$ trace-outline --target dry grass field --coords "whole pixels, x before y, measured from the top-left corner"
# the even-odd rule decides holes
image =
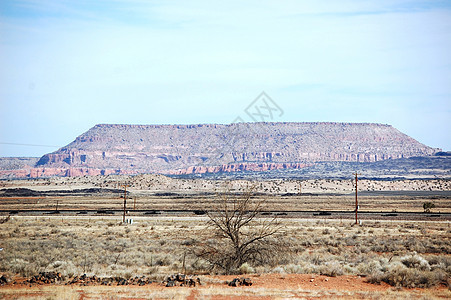
[[[224,281],[230,277],[216,276],[210,273],[208,265],[191,253],[198,242],[211,238],[205,227],[206,218],[137,217],[134,224],[122,225],[120,217],[51,217],[14,217],[0,225],[0,242],[3,249],[0,253],[0,272],[11,278],[29,277],[43,271],[57,271],[67,278],[82,274],[128,278],[145,275],[157,283],[142,287],[66,286],[62,285],[42,286],[10,285],[0,288],[0,298],[61,299],[97,298],[170,299],[187,299],[195,293],[198,299],[229,299],[235,297],[254,299],[294,297],[303,298],[370,298],[377,299],[416,298],[425,299],[451,297],[448,289],[451,272],[451,230],[449,222],[400,222],[368,221],[362,226],[351,226],[351,221],[283,219],[283,239],[289,246],[263,265],[242,265],[239,272],[253,278],[255,286],[235,288],[225,286]],[[199,275],[204,285],[194,288],[166,288],[161,283],[167,275],[182,271],[184,255],[186,259],[186,273]]]
[[[424,299],[437,299],[450,298],[451,256],[451,226],[449,214],[451,210],[450,180],[362,181],[359,190],[360,212],[381,212],[373,215],[362,215],[363,225],[353,226],[352,213],[344,217],[338,214],[313,216],[314,211],[353,211],[355,203],[351,181],[329,180],[293,181],[266,181],[253,183],[258,194],[254,201],[266,201],[263,211],[272,212],[258,217],[262,220],[276,216],[275,212],[308,211],[305,215],[287,214],[278,216],[282,228],[277,238],[281,246],[272,256],[257,263],[244,263],[238,268],[236,275],[224,275],[196,255],[196,249],[202,245],[217,243],[217,238],[207,226],[208,216],[191,213],[171,214],[145,214],[149,211],[170,210],[207,210],[215,208],[218,198],[214,195],[225,185],[222,181],[173,179],[162,176],[145,175],[136,177],[118,176],[43,179],[26,181],[2,181],[0,188],[27,188],[39,191],[80,189],[85,188],[117,188],[124,183],[128,183],[127,217],[134,220],[133,224],[122,224],[122,216],[118,211],[111,215],[97,214],[96,210],[122,210],[124,201],[119,196],[100,194],[78,196],[70,193],[64,196],[20,197],[3,197],[0,201],[0,210],[4,211],[0,218],[0,274],[9,278],[9,283],[0,287],[0,298],[5,299],[279,299],[287,298],[304,299],[397,299],[401,298]],[[64,285],[75,276],[82,275],[130,279],[142,275],[154,283],[138,286]],[[162,282],[168,275],[184,272],[200,277],[202,285],[194,288],[182,287],[167,288]],[[58,272],[65,278],[58,283],[39,285],[23,282],[39,272]],[[255,285],[249,287],[229,287],[224,282],[238,276],[250,277]],[[36,214],[26,210],[54,210],[58,202],[58,210],[94,210],[88,213]],[[415,212],[420,217],[410,220],[400,217],[383,217],[384,213]],[[239,192],[251,183],[243,181],[228,182],[231,193]],[[433,217],[423,213],[423,202],[434,202]],[[20,210],[18,214],[7,215],[10,210]]]
[[[96,210],[100,209],[115,210],[123,210],[123,199],[100,196],[87,197],[68,196],[64,197],[33,197],[0,199],[0,210],[54,210],[58,204],[58,210]],[[306,195],[304,196],[261,196],[268,202],[264,210],[271,211],[353,211],[355,207],[355,199],[353,195],[334,196],[314,195]],[[419,213],[423,212],[423,203],[432,201],[435,205],[434,213],[451,213],[451,199],[444,197],[431,199],[431,197],[395,196],[359,196],[359,210],[363,212],[414,212]],[[137,196],[127,200],[127,209],[131,215],[141,215],[134,212],[134,208],[139,211],[164,210],[205,210],[212,209],[216,203],[214,195],[198,195],[182,198],[176,198],[168,196]]]

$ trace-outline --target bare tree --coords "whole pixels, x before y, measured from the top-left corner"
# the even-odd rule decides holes
[[[433,208],[435,208],[435,204],[431,202],[424,202],[423,204],[423,208],[425,213],[430,213]]]
[[[281,228],[280,222],[274,217],[270,218],[261,218],[261,213],[265,205],[266,200],[256,199],[254,196],[254,188],[247,188],[245,192],[240,194],[231,195],[230,190],[218,195],[218,199],[215,211],[207,212],[209,219],[207,227],[209,233],[210,239],[200,245],[196,255],[208,261],[213,268],[219,269],[228,274],[236,272],[241,265],[246,262],[252,264],[262,264],[266,263],[272,259],[274,252],[280,249],[281,243],[277,240],[277,236]]]

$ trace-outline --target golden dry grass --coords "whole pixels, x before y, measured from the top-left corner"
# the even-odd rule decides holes
[[[0,272],[6,274],[11,278],[15,276],[29,276],[41,271],[58,271],[67,276],[78,275],[85,273],[100,276],[118,276],[127,277],[145,275],[160,283],[167,275],[181,271],[184,253],[188,253],[186,261],[188,273],[203,274],[209,267],[188,252],[198,242],[210,237],[204,226],[206,218],[189,218],[148,217],[136,218],[134,225],[122,225],[120,217],[15,217],[0,226],[0,247],[5,248],[0,253]],[[251,266],[255,274],[300,274],[338,276],[342,274],[376,276],[395,267],[403,266],[404,261],[414,264],[419,263],[414,268],[430,274],[447,274],[449,279],[451,271],[451,230],[449,222],[411,222],[367,221],[361,226],[351,226],[352,221],[283,219],[283,237],[290,245],[287,253],[279,253],[280,258],[276,265],[267,264]],[[157,284],[143,287],[65,286],[56,285],[46,286],[9,286],[0,288],[0,299],[79,299],[85,297],[92,299],[189,299],[194,290],[197,299],[231,299],[235,298],[258,299],[306,298],[331,299],[397,299],[402,298],[423,299],[450,298],[450,292],[445,289],[410,289],[358,290],[300,288],[296,285],[282,288],[255,285],[251,288],[228,288],[216,277],[202,276],[202,282],[208,284],[195,289],[183,288],[166,288]]]
[[[98,196],[86,197],[66,196],[68,197],[51,197],[11,199],[0,199],[0,209],[5,210],[54,210],[58,201],[58,209],[63,210],[69,209],[86,210],[109,209],[122,210],[124,199]],[[260,199],[265,199],[267,205],[265,210],[272,211],[351,211],[355,208],[355,199],[353,195],[334,196],[320,195],[290,196],[276,195],[278,196],[261,196]],[[401,196],[359,196],[360,211],[374,212],[378,211],[385,212],[395,212],[399,211],[410,212],[423,212],[423,202],[432,202],[436,205],[432,212],[451,213],[451,202],[449,198],[445,197]],[[134,206],[137,210],[199,210],[212,209],[217,201],[213,195],[203,196],[192,196],[184,198],[165,197],[161,196],[132,196],[127,202],[127,207],[132,215]]]
[[[134,276],[139,275],[158,276],[181,271],[183,254],[187,253],[187,270],[194,273],[204,272],[208,269],[206,264],[190,254],[190,250],[198,243],[212,237],[205,229],[206,218],[188,218],[148,217],[136,218],[134,225],[123,225],[120,217],[108,217],[12,217],[10,221],[0,225],[1,252],[0,271],[28,276],[41,271],[56,270],[68,275],[88,273],[103,276]],[[418,254],[437,265],[451,264],[451,230],[449,222],[411,222],[367,221],[361,226],[351,226],[352,221],[283,219],[283,237],[290,250],[280,254],[278,265],[250,266],[258,273],[272,272],[276,269],[289,273],[320,273],[335,270],[342,274],[359,274],[382,268],[406,255]],[[373,260],[377,262],[375,266],[369,266]],[[437,257],[443,260],[437,261]]]

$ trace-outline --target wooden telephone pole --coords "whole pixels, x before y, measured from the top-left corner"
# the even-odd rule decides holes
[[[355,177],[355,223],[357,226],[358,222],[358,207],[359,209],[358,202],[358,175],[361,175],[356,172],[354,173]]]
[[[124,200],[123,213],[123,223],[125,223],[126,211],[126,188],[129,186],[126,184],[123,185],[124,191],[124,197],[123,195]]]

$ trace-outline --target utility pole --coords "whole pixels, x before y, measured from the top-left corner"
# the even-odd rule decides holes
[[[123,218],[123,223],[125,223],[126,211],[126,189],[128,185],[126,184],[123,185],[124,189],[124,203]]]
[[[358,202],[358,183],[357,185],[358,179],[358,175],[361,175],[356,172],[354,173],[355,177],[355,222],[356,226],[358,223],[358,207],[359,209]]]
[[[302,183],[303,182],[299,181],[299,195],[303,194],[302,193]]]

